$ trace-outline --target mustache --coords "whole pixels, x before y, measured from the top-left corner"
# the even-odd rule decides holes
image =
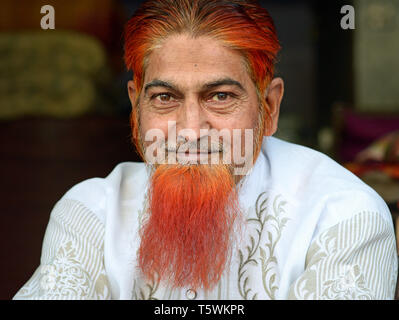
[[[213,141],[209,142],[208,137],[197,140],[191,141],[186,141],[184,138],[184,141],[179,141],[175,144],[173,143],[169,144],[167,141],[163,141],[160,147],[165,149],[165,151],[174,153],[185,152],[213,153],[218,153],[226,151],[223,142],[217,141],[219,142]]]

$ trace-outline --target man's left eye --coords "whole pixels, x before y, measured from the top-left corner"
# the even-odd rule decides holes
[[[157,94],[157,98],[162,102],[169,102],[171,99],[172,98],[170,94],[164,93],[162,93],[158,95]]]
[[[213,95],[211,100],[213,101],[217,101],[218,102],[227,100],[229,98],[229,94],[228,93],[220,92],[218,93],[217,93]]]

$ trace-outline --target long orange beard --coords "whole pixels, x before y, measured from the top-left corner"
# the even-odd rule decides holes
[[[166,280],[168,285],[176,288],[183,287],[210,289],[219,281],[230,256],[234,223],[239,214],[238,199],[233,177],[228,166],[224,165],[170,165],[164,164],[157,167],[152,175],[149,196],[148,218],[144,223],[141,234],[141,244],[139,250],[139,267],[146,278],[158,277],[162,280]]]

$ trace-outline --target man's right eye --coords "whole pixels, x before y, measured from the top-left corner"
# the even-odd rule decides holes
[[[169,102],[171,99],[172,98],[170,94],[164,93],[159,94],[155,95],[155,98],[161,102]]]

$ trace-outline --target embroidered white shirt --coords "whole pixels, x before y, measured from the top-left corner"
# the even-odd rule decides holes
[[[144,164],[129,162],[121,163],[105,178],[95,178],[84,181],[71,188],[57,203],[52,211],[44,239],[40,265],[27,283],[19,290],[13,299],[393,299],[396,285],[398,262],[394,230],[391,215],[385,203],[377,193],[348,171],[326,156],[311,149],[269,137],[264,139],[261,153],[249,175],[244,179],[240,188],[240,202],[246,219],[241,236],[234,247],[231,260],[220,281],[210,293],[190,288],[172,289],[156,280],[144,281],[136,265],[136,254],[140,241],[138,232],[147,195],[148,171]]]

